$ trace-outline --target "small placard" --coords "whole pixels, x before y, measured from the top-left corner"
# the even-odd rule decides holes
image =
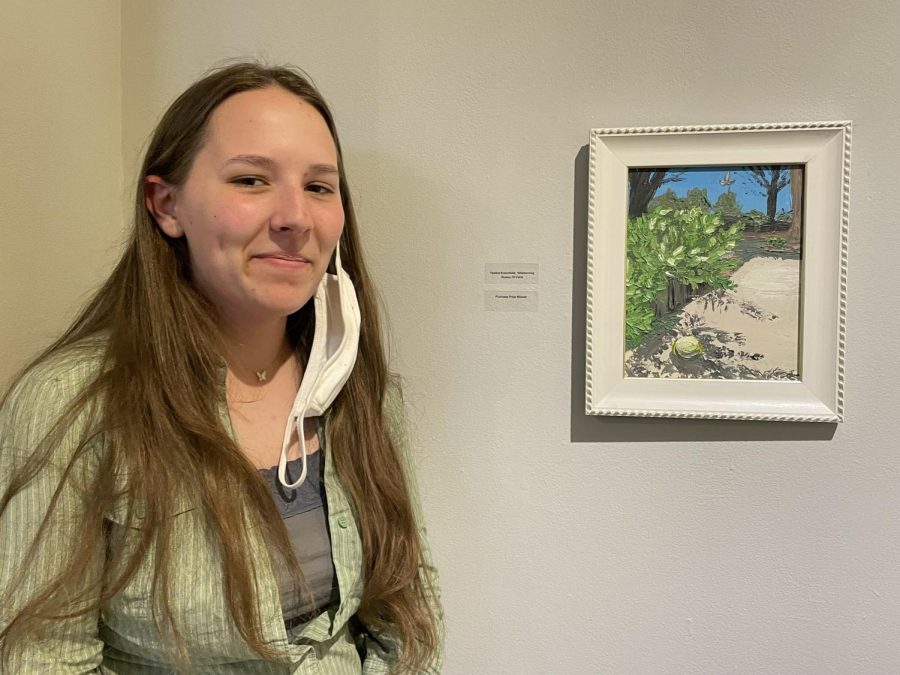
[[[534,290],[526,290],[522,289],[512,290],[495,290],[485,289],[485,311],[492,311],[519,312],[534,312],[538,311],[538,292]]]
[[[485,263],[485,284],[523,285],[536,285],[538,282],[538,273],[539,267],[537,263]]]

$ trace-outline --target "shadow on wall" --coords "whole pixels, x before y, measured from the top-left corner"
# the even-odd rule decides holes
[[[572,311],[570,442],[611,442],[652,441],[694,442],[703,441],[768,441],[829,440],[833,438],[837,425],[828,423],[762,422],[731,420],[707,420],[597,416],[585,414],[585,374],[586,338],[588,195],[589,173],[589,146],[585,145],[579,151],[574,162],[574,193]]]

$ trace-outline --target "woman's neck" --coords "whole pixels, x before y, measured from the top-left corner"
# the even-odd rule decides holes
[[[255,322],[251,325],[230,323],[223,326],[223,339],[226,352],[224,356],[232,375],[238,379],[249,384],[265,382],[291,356],[291,346],[286,333],[286,318],[281,318],[268,322]]]

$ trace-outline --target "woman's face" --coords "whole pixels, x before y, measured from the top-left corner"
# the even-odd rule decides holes
[[[183,186],[171,186],[155,176],[146,177],[148,206],[166,235],[186,238],[193,278],[202,293],[213,302],[226,321],[242,323],[284,317],[298,310],[313,296],[343,230],[344,214],[340,195],[336,147],[324,119],[311,105],[284,89],[274,86],[235,94],[219,105],[211,114],[203,146],[196,155]]]

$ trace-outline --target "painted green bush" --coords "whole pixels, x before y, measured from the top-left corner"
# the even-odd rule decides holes
[[[658,207],[652,211],[629,221],[627,231],[625,336],[627,345],[633,346],[651,329],[655,315],[654,305],[658,295],[668,289],[670,283],[686,285],[695,292],[702,286],[711,289],[727,288],[732,285],[728,273],[739,264],[730,254],[741,237],[743,227],[739,222],[725,228],[721,215],[697,207],[685,210]]]
[[[745,223],[745,228],[749,228],[753,231],[759,231],[767,224],[769,220],[766,214],[756,209],[753,209],[743,214],[743,219]]]

